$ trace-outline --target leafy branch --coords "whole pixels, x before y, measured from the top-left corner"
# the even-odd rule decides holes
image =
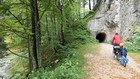
[[[9,52],[19,57],[20,57],[24,58],[29,59],[28,57],[17,54],[9,49],[7,49]]]
[[[8,11],[18,22],[22,25],[24,24],[17,18],[19,17],[16,17],[9,9]]]

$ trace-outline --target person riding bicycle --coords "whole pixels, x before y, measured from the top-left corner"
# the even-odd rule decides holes
[[[121,42],[121,38],[119,34],[117,33],[116,32],[112,39],[113,51],[114,54],[117,55],[116,51],[119,50],[119,45]],[[118,46],[118,47],[117,48],[117,46]]]
[[[120,45],[120,52],[119,50],[120,56],[128,57],[127,56],[127,49],[125,48],[123,43],[118,44]]]
[[[124,65],[125,67],[127,62],[128,63],[127,53],[127,49],[125,48],[123,43],[120,43],[120,47],[119,56],[120,58],[119,59],[122,65],[123,63]]]

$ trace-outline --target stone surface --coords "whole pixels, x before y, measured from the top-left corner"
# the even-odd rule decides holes
[[[93,19],[88,22],[88,26],[91,31],[91,34],[92,32],[93,36],[95,36],[100,32],[105,32],[107,36],[106,40],[110,40],[114,34],[116,32],[120,33],[123,38],[123,39],[128,40],[130,39],[133,33],[132,33],[134,28],[139,26],[140,24],[140,0],[112,0],[112,3],[111,0],[104,0],[102,3],[102,4],[99,11],[97,13]]]

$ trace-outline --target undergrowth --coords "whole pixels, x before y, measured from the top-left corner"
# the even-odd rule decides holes
[[[58,61],[57,67],[55,69],[51,69],[51,67],[41,68],[37,71],[33,71],[32,74],[29,75],[29,79],[84,79],[85,75],[86,76],[84,71],[83,68],[84,64],[85,66],[85,61],[84,56],[83,54],[87,51],[92,50],[94,50],[90,48],[94,48],[94,46],[92,47],[88,47],[95,44],[91,43],[87,43],[87,44],[79,46],[81,48],[77,49],[71,49],[71,51],[66,53],[70,53],[69,54],[65,59]]]
[[[64,28],[68,30],[65,31],[65,45],[61,45],[57,43],[54,41],[51,43],[49,43],[56,46],[57,51],[58,52],[53,54],[57,55],[57,59],[54,61],[45,62],[49,60],[43,60],[43,66],[46,66],[37,70],[33,70],[30,74],[27,75],[27,72],[30,71],[26,68],[28,68],[28,63],[26,61],[28,60],[19,60],[19,62],[15,62],[17,61],[15,58],[14,63],[17,63],[12,67],[11,68],[13,72],[13,70],[16,71],[11,73],[16,74],[13,77],[13,78],[18,79],[22,79],[26,77],[28,79],[82,79],[86,76],[84,70],[83,71],[83,67],[85,64],[85,63],[84,55],[82,55],[86,52],[84,51],[93,50],[95,44],[97,44],[97,41],[91,36],[90,32],[87,28],[86,25],[86,21],[82,20],[77,20],[72,26],[66,27]],[[52,48],[49,46],[48,44],[48,48]],[[46,42],[46,39],[43,41]],[[49,51],[47,52],[51,52],[53,51]],[[45,54],[44,52],[44,56],[45,58]],[[48,59],[47,55],[46,53],[46,56]],[[53,65],[50,64],[54,63],[53,64]]]
[[[65,34],[67,35],[66,38],[67,41],[66,42],[65,46],[62,46],[63,49],[61,51],[59,55],[59,59],[57,59],[54,63],[56,64],[55,68],[50,67],[40,68],[40,69],[36,71],[32,71],[32,73],[28,75],[30,76],[27,78],[32,79],[83,79],[85,75],[85,71],[84,73],[83,67],[85,63],[84,55],[83,55],[86,48],[88,48],[87,45],[92,43],[93,45],[97,43],[96,42],[95,39],[90,36],[90,33],[85,26],[85,21],[84,23],[81,19],[81,21],[76,23],[72,28],[68,28],[68,29]]]
[[[137,62],[140,62],[139,56],[140,58],[140,51],[139,53],[140,49],[140,28],[136,28],[134,32],[134,35],[132,36],[132,40],[130,40],[130,41],[125,43],[125,47],[127,48],[128,52],[128,54],[134,58]]]
[[[132,36],[132,40],[130,40],[130,41],[125,43],[126,47],[128,51],[135,52],[139,53],[140,49],[140,28],[136,28],[134,32],[134,35]]]

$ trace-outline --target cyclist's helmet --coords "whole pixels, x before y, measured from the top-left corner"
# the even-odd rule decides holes
[[[125,45],[122,43],[119,44],[121,48],[122,47]]]

